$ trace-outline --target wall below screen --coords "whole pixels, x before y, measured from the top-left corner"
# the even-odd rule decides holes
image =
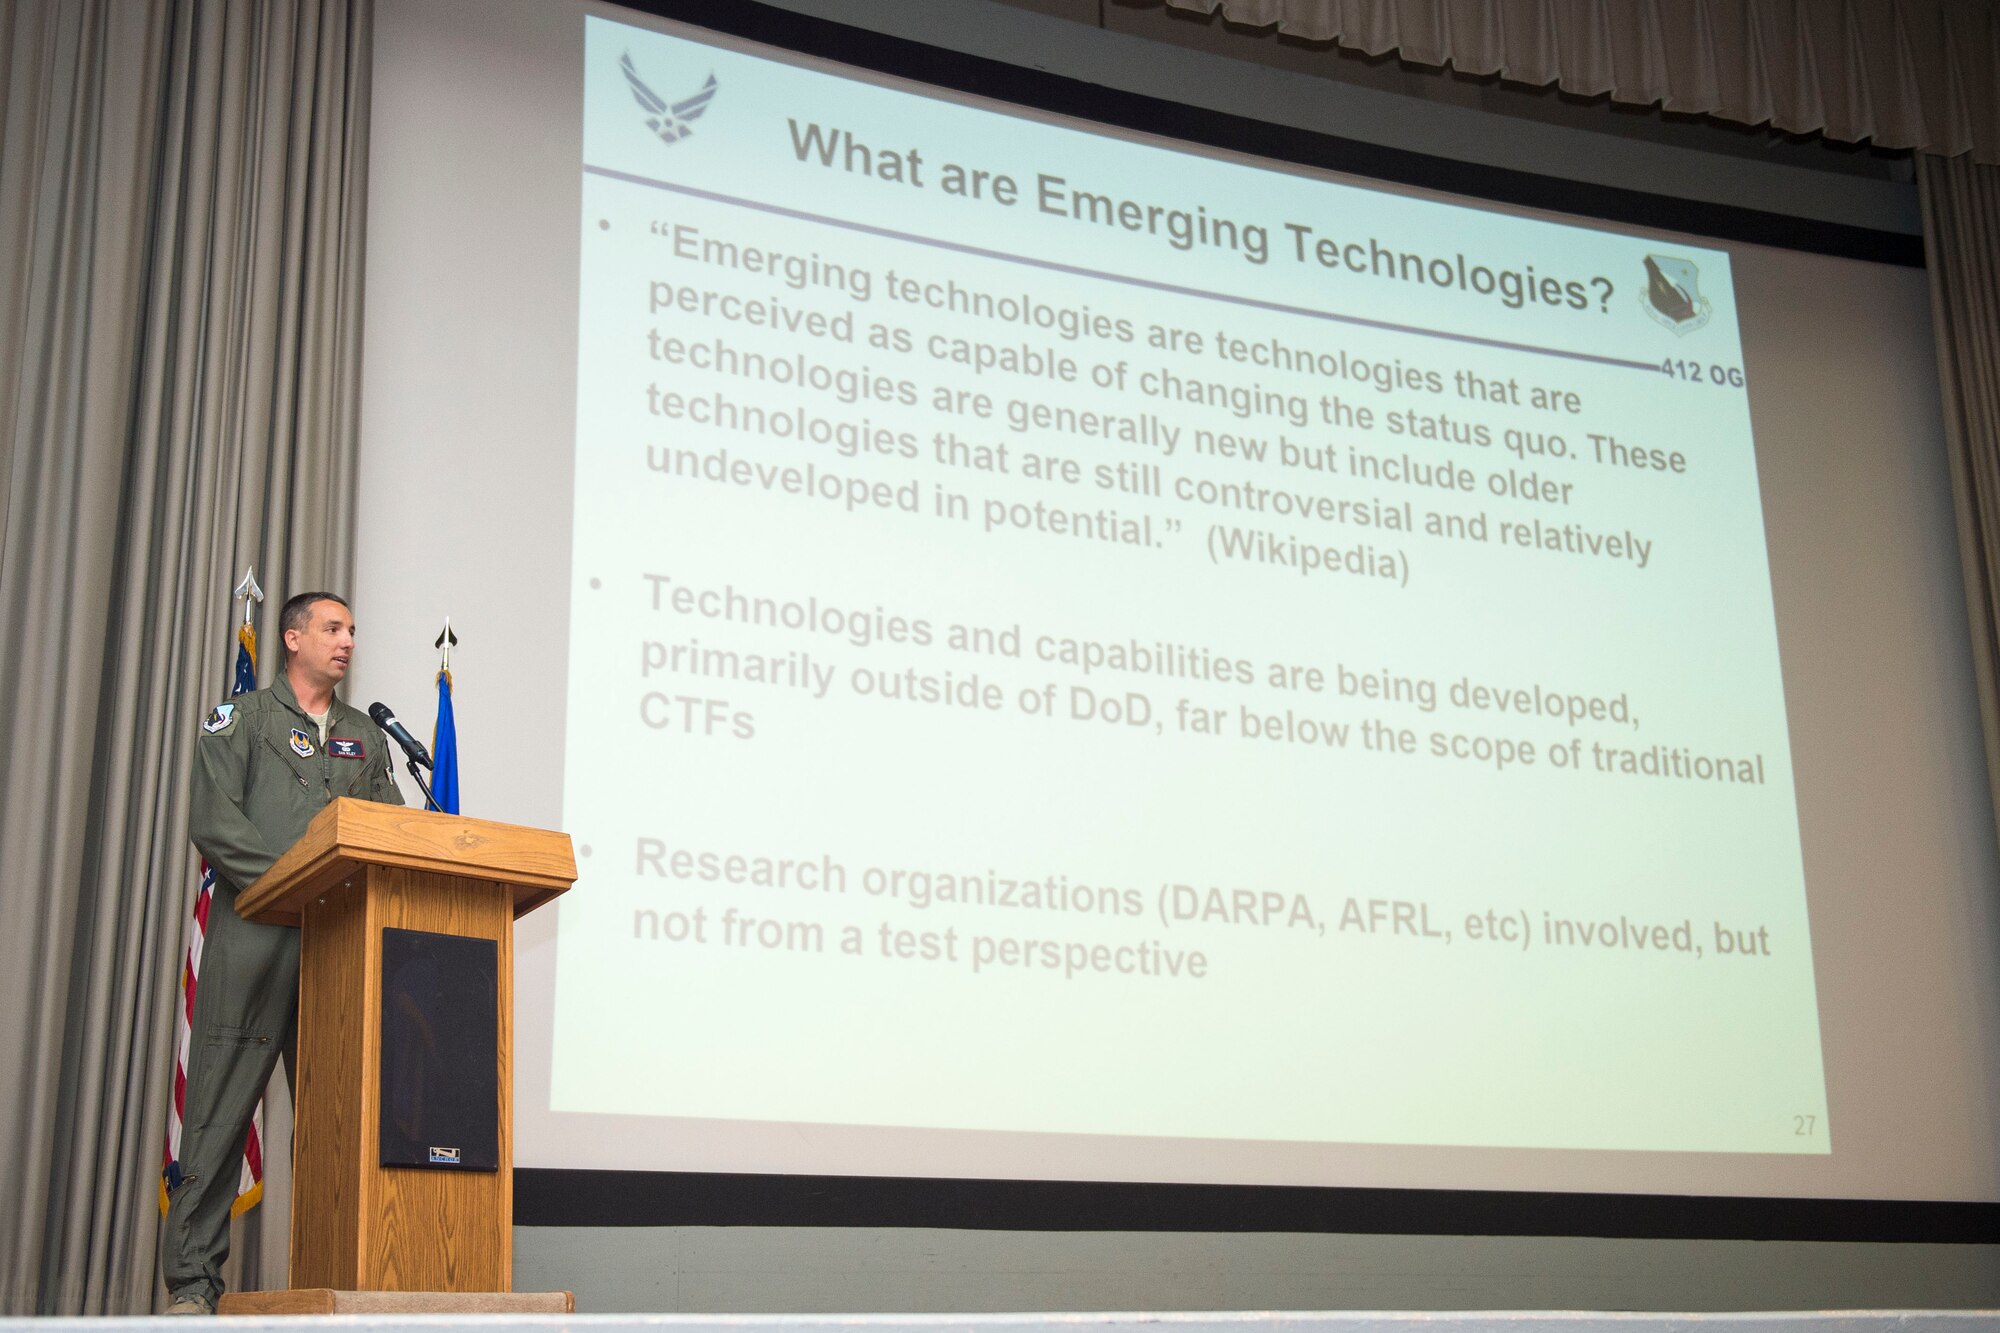
[[[1505,1309],[1716,1310],[2000,1307],[2000,1246],[1403,1235],[1022,1232],[850,1227],[516,1227],[514,1289],[572,1289],[579,1313],[747,1313],[1234,1309],[1427,1310]],[[1414,126],[1431,125],[1430,153],[1462,153],[1481,140],[1516,155],[1538,150],[1585,180],[1631,189],[1637,176],[1670,181],[1688,198],[1730,199],[1757,208],[1785,198],[1810,219],[1896,231],[1914,215],[1913,191],[1886,184],[1770,168],[1759,193],[1740,181],[1757,164],[1495,119],[1485,133],[1469,132],[1464,109],[1415,105],[1381,122],[1377,142],[1408,137]],[[947,26],[960,50],[1086,79],[1091,62],[1138,54],[1124,78],[1098,81],[1163,96],[1188,83],[1190,51],[1140,51],[1129,38],[972,0],[936,5],[775,0],[780,7],[931,41]],[[1241,114],[1286,119],[1285,102],[1301,95],[1301,77],[1213,57],[1203,64],[1202,101]],[[372,563],[389,565],[395,497],[408,480],[378,463],[365,463],[363,476],[362,587]],[[381,0],[377,43],[394,44],[430,0]],[[1360,112],[1384,109],[1386,94],[1355,92],[1321,96],[1345,109],[1344,132],[1370,138]],[[382,96],[395,86],[378,54],[378,137],[383,136]],[[494,817],[526,818],[503,800]],[[383,652],[376,679],[396,679]],[[514,289],[509,298],[532,306],[533,293]],[[529,635],[514,650],[544,651]],[[476,45],[482,29],[471,23],[465,40]]]
[[[1325,1310],[1440,1310],[1541,1309],[1740,1311],[1777,1309],[1982,1308],[2000,1305],[2000,1247],[1965,1245],[1625,1240],[1583,1238],[1011,1232],[851,1228],[517,1228],[515,1232],[515,1290],[573,1289],[579,1313],[731,1313],[1111,1311],[1262,1309]]]

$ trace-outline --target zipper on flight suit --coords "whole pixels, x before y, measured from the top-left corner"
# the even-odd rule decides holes
[[[291,772],[302,788],[310,789],[310,785],[304,775],[291,770],[289,761],[286,757],[286,752],[269,735],[265,735],[261,738],[284,763],[286,770]]]

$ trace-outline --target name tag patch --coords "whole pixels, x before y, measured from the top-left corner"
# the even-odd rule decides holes
[[[316,752],[313,742],[306,732],[300,729],[294,728],[290,732],[290,745],[293,752],[303,758],[309,758]]]
[[[365,759],[366,754],[363,742],[358,739],[330,738],[326,743],[328,754],[332,757],[340,758]]]

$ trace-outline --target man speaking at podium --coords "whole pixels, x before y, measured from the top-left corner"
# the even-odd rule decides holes
[[[221,1266],[228,1253],[230,1211],[248,1126],[281,1052],[289,1085],[295,1090],[299,947],[297,928],[247,922],[234,911],[237,893],[261,876],[305,831],[312,817],[333,799],[345,796],[400,805],[387,738],[367,715],[341,702],[333,693],[348,672],[354,648],[354,623],[345,600],[330,592],[308,592],[290,598],[280,611],[281,671],[271,687],[241,695],[209,712],[195,747],[189,836],[216,875],[215,897],[208,917],[192,1018],[181,1151],[183,1182],[171,1195],[163,1240],[163,1275],[173,1299],[169,1314],[212,1314],[222,1291]]]

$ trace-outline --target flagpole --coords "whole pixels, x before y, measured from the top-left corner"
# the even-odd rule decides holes
[[[433,731],[431,779],[437,791],[427,793],[429,807],[445,813],[459,813],[455,715],[452,702],[453,682],[451,671],[451,653],[460,641],[448,614],[433,646],[439,653],[436,679],[437,695],[437,713]]]

